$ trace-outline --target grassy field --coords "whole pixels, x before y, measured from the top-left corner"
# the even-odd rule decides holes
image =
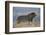
[[[26,27],[39,27],[40,25],[40,23],[38,22],[31,22],[25,21],[27,22],[20,22],[18,25],[17,21],[14,26],[14,28]]]

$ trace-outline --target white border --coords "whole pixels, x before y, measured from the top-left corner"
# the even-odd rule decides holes
[[[15,4],[11,3],[10,2],[9,7],[10,11],[9,9],[9,16],[10,14],[9,18],[10,22],[9,20],[9,32],[15,32],[26,31],[34,31],[39,30],[43,30],[43,5],[39,5],[27,4],[21,4],[13,3]],[[40,23],[40,27],[33,27],[21,28],[13,28],[13,7],[29,7],[40,8],[40,20],[41,18]]]

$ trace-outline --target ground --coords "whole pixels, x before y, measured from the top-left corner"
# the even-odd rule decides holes
[[[40,25],[40,23],[38,22],[31,22],[25,21],[27,22],[20,22],[18,25],[17,21],[14,26],[15,28],[26,27],[39,27]]]

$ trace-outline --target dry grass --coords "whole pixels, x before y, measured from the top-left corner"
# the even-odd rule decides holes
[[[31,22],[25,21],[27,22],[20,22],[18,25],[17,21],[15,25],[13,26],[17,28],[24,27],[39,27],[40,25],[40,23],[38,22]]]

